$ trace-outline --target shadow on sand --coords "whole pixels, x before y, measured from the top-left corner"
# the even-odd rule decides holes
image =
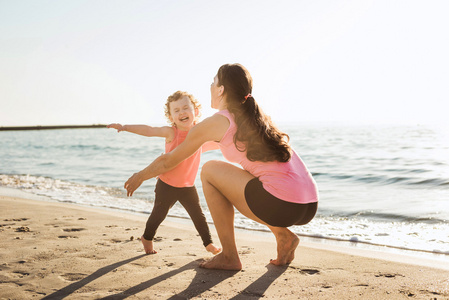
[[[185,271],[190,270],[196,270],[195,276],[188,287],[182,291],[168,299],[182,299],[191,298],[199,295],[210,289],[214,286],[227,279],[232,277],[240,271],[233,271],[213,270],[203,269],[199,267],[200,261],[193,261],[181,267],[140,283],[122,292],[102,298],[103,299],[123,299],[139,293],[159,283]],[[233,299],[261,298],[270,285],[280,276],[284,273],[288,266],[278,267],[270,264],[266,266],[267,270],[262,276],[237,294]],[[72,294],[84,286],[119,267],[146,256],[145,253],[141,255],[106,266],[96,271],[90,275],[59,290],[43,298],[44,299],[62,299]]]
[[[99,269],[90,275],[61,289],[41,299],[62,299],[67,296],[73,293],[77,290],[85,286],[91,282],[95,280],[121,266],[130,263],[147,255],[144,254],[124,260]]]

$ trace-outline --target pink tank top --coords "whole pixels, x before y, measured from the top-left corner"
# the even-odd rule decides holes
[[[202,150],[200,149],[191,156],[182,162],[173,169],[169,171],[159,175],[159,179],[168,184],[175,187],[189,187],[194,186],[195,179],[198,172]],[[182,131],[177,129],[176,127],[172,127],[175,132],[175,136],[173,140],[169,143],[165,143],[165,152],[167,153],[171,151],[181,144],[185,139],[189,131]]]
[[[220,142],[219,145],[223,155],[228,161],[240,164],[243,168],[261,181],[265,190],[274,196],[284,201],[303,204],[317,202],[318,200],[318,191],[314,180],[302,161],[293,149],[290,162],[269,162],[251,161],[246,158],[246,151],[242,152],[236,149],[233,139],[236,131],[236,126],[233,115],[227,110],[223,110],[216,113],[224,116],[229,119],[230,125],[227,131]]]

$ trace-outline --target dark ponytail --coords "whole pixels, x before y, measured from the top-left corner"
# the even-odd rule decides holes
[[[251,161],[273,161],[286,162],[290,160],[291,156],[291,149],[288,143],[289,139],[288,135],[282,132],[274,125],[269,116],[265,115],[251,94],[252,90],[252,79],[248,71],[240,64],[229,64],[221,66],[217,74],[219,85],[224,85],[224,92],[226,96],[228,110],[234,115],[237,129],[234,139],[234,143],[239,151],[247,151],[247,158]]]

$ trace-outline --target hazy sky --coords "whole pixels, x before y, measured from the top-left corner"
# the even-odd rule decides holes
[[[203,105],[203,116],[211,116],[209,86],[221,64],[238,62],[247,67],[254,79],[253,96],[276,122],[339,122],[362,123],[407,122],[413,124],[444,121],[448,112],[445,105],[449,100],[449,1],[386,0],[382,1],[305,1],[301,0],[281,1],[242,0],[232,1],[120,1],[0,0],[0,126],[111,123],[109,122],[164,124],[163,105],[168,95],[178,90],[185,90],[195,95]]]

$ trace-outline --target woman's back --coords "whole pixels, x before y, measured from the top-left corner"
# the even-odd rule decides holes
[[[278,198],[289,202],[306,204],[318,201],[318,194],[315,182],[304,164],[295,151],[291,148],[291,159],[287,162],[270,161],[270,162],[252,161],[248,159],[246,151],[240,151],[234,143],[234,138],[237,128],[233,115],[227,110],[222,110],[216,113],[225,117],[229,120],[230,124],[228,129],[219,144],[221,150],[225,158],[229,161],[240,165],[254,176],[259,178],[266,190]]]

